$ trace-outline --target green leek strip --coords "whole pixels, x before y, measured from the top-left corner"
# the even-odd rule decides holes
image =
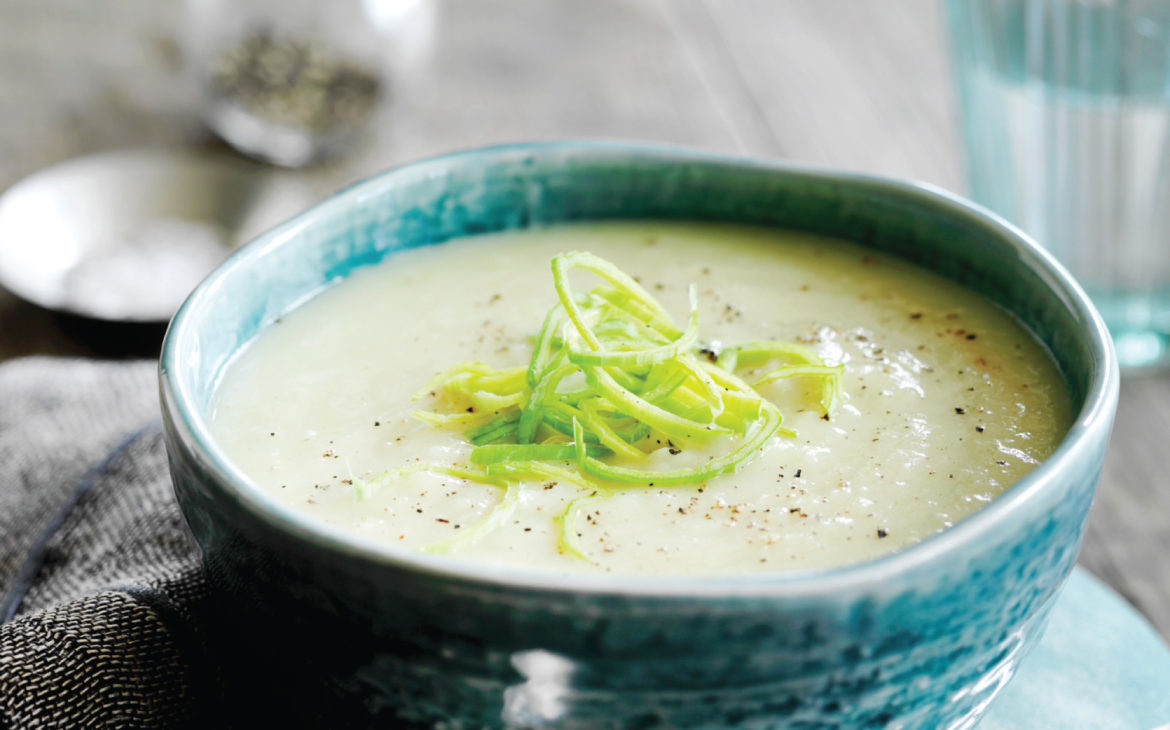
[[[696,468],[654,472],[609,465],[590,456],[581,437],[582,427],[578,422],[574,424],[575,444],[578,468],[585,473],[614,482],[633,482],[663,486],[704,482],[722,474],[734,472],[753,458],[758,450],[779,431],[782,419],[778,410],[769,403],[762,408],[761,418],[751,423],[744,435],[743,443],[739,447]]]
[[[635,444],[649,436],[652,430],[649,425],[640,422],[634,419],[627,419],[630,425],[624,428],[612,426],[614,430],[622,439],[631,444]]]
[[[755,382],[755,387],[759,387],[781,379],[804,375],[836,377],[842,370],[842,366],[808,365],[796,365],[778,368],[763,375]]]
[[[590,494],[579,497],[571,501],[563,513],[554,517],[554,522],[558,528],[558,546],[561,551],[567,553],[587,562],[592,562],[582,549],[576,527],[582,512],[589,506],[610,498],[613,494],[608,491],[598,488]]]
[[[750,423],[760,418],[765,401],[758,396],[729,391],[725,399],[726,409],[715,419],[718,424],[738,433],[743,433]]]
[[[576,456],[576,447],[570,443],[561,444],[492,444],[476,447],[470,452],[469,463],[477,465],[484,465],[516,461],[572,461]],[[589,456],[604,456],[611,453],[609,449],[583,443],[582,447]]]
[[[509,410],[494,418],[490,421],[484,424],[471,429],[465,432],[465,436],[473,443],[477,440],[500,429],[517,423],[522,415],[519,410]]]
[[[605,369],[597,367],[586,367],[584,371],[588,382],[602,395],[609,399],[617,409],[641,421],[670,438],[685,442],[704,441],[725,430],[708,423],[699,423],[679,416],[644,400],[618,384]]]
[[[801,365],[783,367],[769,372],[759,378],[755,384],[757,388],[781,379],[799,376],[814,376],[822,378],[822,384],[821,407],[827,415],[835,411],[837,399],[839,394],[839,382],[844,369],[842,365],[831,366],[823,365]]]
[[[569,360],[578,364],[611,365],[627,368],[641,377],[653,365],[668,359],[689,348],[678,346],[675,341],[652,341],[594,330],[602,349],[594,351],[585,346],[580,336],[570,329],[566,328],[563,339],[564,351],[570,355]]]
[[[517,438],[517,443],[532,443],[546,411],[545,403],[553,400],[553,396],[562,381],[576,370],[572,365],[564,364],[544,373],[534,388],[520,417]]]
[[[483,372],[473,374],[473,379],[478,389],[498,393],[506,393],[515,392],[523,388],[526,368],[520,366],[504,369],[488,368]]]
[[[501,499],[484,518],[464,529],[451,538],[425,545],[421,549],[427,552],[439,554],[446,554],[456,548],[473,542],[502,526],[513,514],[519,503],[520,489],[519,484],[508,484]]]
[[[652,402],[657,405],[676,414],[682,412],[688,411],[705,407],[710,411],[714,410],[704,394],[698,393],[691,387],[692,383],[689,372],[686,381],[680,387],[676,388],[669,394]],[[645,395],[639,395],[645,400],[651,402]]]
[[[682,358],[678,361],[688,372],[691,379],[697,387],[692,389],[704,402],[709,404],[716,415],[723,410],[722,390],[696,358]]]
[[[572,438],[572,419],[581,417],[581,411],[577,408],[565,403],[550,403],[542,415],[542,424],[558,434],[565,436],[567,441]],[[596,435],[587,431],[585,435],[587,442],[597,444],[601,443]]]
[[[681,418],[694,423],[711,425],[716,424],[716,414],[709,404],[701,401],[693,405],[688,406],[672,398],[659,404],[663,409]],[[726,432],[730,434],[731,430]]]
[[[689,351],[697,343],[699,325],[697,296],[693,285],[690,289],[690,314],[687,329],[670,343],[662,346],[618,351],[602,349],[600,344],[591,351],[574,348],[571,341],[567,343],[568,356],[571,362],[580,366],[615,366],[624,367],[650,365],[676,358],[681,354]]]
[[[713,423],[722,412],[723,404],[720,390],[706,374],[694,367],[694,363],[683,360],[679,362],[687,372],[687,379],[683,385],[677,388],[669,395],[656,401],[655,404],[665,410],[692,421],[703,423]]]
[[[626,281],[633,285],[629,288],[609,282],[612,286],[595,288],[592,293],[620,312],[640,322],[643,326],[642,330],[644,339],[652,339],[656,336],[669,340],[677,338],[680,332],[673,319],[660,303],[631,277],[626,277]],[[623,276],[627,276],[610,263],[599,259]]]
[[[598,305],[598,309],[584,309],[584,320],[588,328],[601,344],[602,350],[642,350],[669,344],[678,338],[682,333],[675,328],[669,337],[648,325],[629,312],[611,305],[603,299],[594,298]],[[581,337],[569,323],[562,327],[562,345],[567,346],[571,343],[579,343],[572,349],[588,352],[590,348],[581,346]]]
[[[515,443],[515,435],[518,430],[518,424],[510,424],[502,427],[476,440],[472,440],[472,444],[477,446],[500,443]]]
[[[564,309],[558,305],[554,305],[547,313],[533,346],[533,350],[529,365],[525,373],[526,381],[530,388],[535,388],[540,379],[548,368],[554,341],[565,320]]]
[[[469,367],[484,364],[476,362],[461,362],[438,373],[429,380],[412,396],[412,400],[418,400],[442,388],[454,378],[462,374],[466,373]]]
[[[639,340],[668,342],[678,337],[679,331],[672,321],[657,303],[652,307],[618,290],[599,287],[590,293],[606,303],[606,312],[613,312],[623,319],[635,322]]]
[[[520,461],[509,463],[496,463],[488,465],[485,470],[489,476],[506,481],[543,480],[565,481],[584,489],[594,489],[599,488],[579,473],[562,466],[541,461]]]
[[[575,390],[567,391],[557,391],[557,399],[562,402],[571,405],[575,405],[587,398],[594,397],[593,391],[587,387]]]
[[[827,415],[835,412],[840,396],[840,382],[844,369],[842,365],[829,366],[809,347],[796,343],[772,341],[758,341],[724,349],[717,361],[717,365],[729,376],[732,371],[743,364],[743,360],[782,358],[796,359],[798,364],[785,366],[767,373],[755,383],[756,388],[779,379],[799,375],[823,376],[820,404]],[[708,367],[709,371],[718,381],[719,377]]]
[[[632,298],[646,305],[654,314],[652,325],[656,330],[669,332],[674,329],[669,316],[653,298],[634,280],[611,263],[592,254],[584,252],[568,252],[553,257],[551,264],[555,292],[569,320],[592,351],[601,349],[600,343],[585,321],[582,311],[572,295],[568,274],[570,268],[578,268],[593,273]]]
[[[644,376],[633,369],[622,368],[618,367],[605,367],[604,370],[609,374],[610,378],[622,388],[633,393],[641,393],[645,388],[645,381]],[[585,382],[588,384],[588,377]]]
[[[504,369],[497,369],[476,361],[470,361],[457,364],[435,375],[411,399],[417,400],[435,391],[460,383],[475,381],[474,390],[487,390],[498,393],[502,391],[511,392],[518,390],[523,381],[524,368],[520,367]]]
[[[412,417],[435,426],[462,426],[473,427],[490,421],[496,414],[490,411],[482,411],[466,413],[444,414],[419,409],[411,412]]]
[[[505,421],[497,419],[489,423],[466,432],[465,437],[474,445],[484,445],[509,440],[514,444],[518,426],[517,420]],[[519,416],[519,412],[511,412],[507,416]]]
[[[769,340],[752,342],[727,348],[720,354],[720,359],[726,354],[733,352],[738,360],[737,367],[745,367],[745,360],[749,362],[762,359],[785,358],[793,359],[803,364],[818,365],[823,364],[822,360],[813,349],[802,344],[791,342],[773,341]]]
[[[576,268],[593,273],[611,285],[615,290],[616,298],[610,301],[635,302],[647,309],[652,320],[663,320],[665,324],[664,331],[673,332],[673,336],[677,336],[677,329],[674,328],[669,315],[661,306],[656,299],[631,277],[610,262],[588,252],[567,252],[554,257],[552,262],[554,289],[558,279],[567,285],[567,272],[569,268]]]
[[[634,320],[603,315],[598,317],[593,329],[599,340],[609,349],[641,349],[668,344],[677,338],[668,338],[642,324]]]
[[[825,379],[822,388],[821,405],[826,415],[833,415],[836,411],[840,400],[841,390],[841,384],[844,373],[844,365],[833,366],[838,370],[835,374]]]
[[[600,413],[602,407],[597,404],[603,400],[594,398],[582,401],[580,408],[584,425],[598,438],[601,444],[609,449],[615,454],[631,458],[645,458],[645,453],[624,440],[606,421]]]
[[[589,298],[585,303],[591,310],[596,320],[595,333],[601,336],[608,332],[619,333],[639,342],[662,344],[677,338],[679,331],[671,322],[667,332],[656,329],[650,323],[656,321],[656,316],[645,305],[635,302],[627,295],[605,286],[600,286],[590,292]]]
[[[466,393],[465,396],[477,411],[500,411],[515,406],[521,406],[526,400],[526,395],[522,392],[511,393],[504,395],[492,393],[488,391],[476,391]]]
[[[363,480],[355,478],[351,479],[355,493],[359,501],[370,498],[382,488],[399,479],[411,474],[423,472],[431,472],[469,481],[473,481],[493,486],[500,486],[502,482],[498,476],[494,476],[485,470],[429,464],[411,464],[395,469],[391,469],[367,480]]]
[[[601,318],[593,328],[599,340],[616,349],[644,347],[647,343],[639,331],[639,325],[627,320],[615,318]]]
[[[607,426],[618,438],[636,448],[637,443],[643,440],[650,434],[652,429],[647,425],[631,418],[619,418],[615,416],[606,420]],[[642,456],[646,455],[646,451],[640,450]],[[568,427],[571,434],[571,420]]]
[[[725,413],[732,413],[749,421],[760,418],[760,412],[767,401],[757,394],[730,390],[724,393]]]
[[[690,376],[689,370],[679,363],[677,359],[660,364],[646,380],[646,387],[639,395],[648,402],[655,403],[668,396],[685,383]]]
[[[730,391],[748,394],[759,399],[760,397],[753,387],[745,381],[719,365],[704,361],[699,359],[698,364],[711,378],[718,386],[724,388],[725,392]]]
[[[676,367],[674,360],[670,360],[656,364],[648,368],[643,379],[643,389],[639,394],[644,396],[648,392],[653,389],[661,386],[666,377],[672,373]]]
[[[548,405],[542,417],[542,424],[559,434],[566,436],[568,441],[572,439],[572,419],[583,420],[583,411],[567,403],[553,402]],[[608,427],[621,439],[632,446],[646,437],[652,432],[650,426],[632,418],[624,417],[607,423]],[[586,429],[585,436],[587,443],[600,444],[600,439],[592,432]]]
[[[599,286],[590,291],[591,295],[602,300],[615,309],[619,310],[644,325],[652,323],[663,312],[662,308],[658,304],[651,305],[635,296],[618,288]]]

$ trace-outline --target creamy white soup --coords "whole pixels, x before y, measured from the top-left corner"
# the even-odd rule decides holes
[[[460,559],[546,570],[657,574],[715,574],[819,568],[863,561],[921,541],[978,510],[1049,455],[1068,429],[1070,408],[1059,373],[1047,353],[1014,318],[963,287],[896,259],[821,237],[732,226],[650,223],[567,226],[471,238],[405,252],[348,278],[269,327],[229,367],[213,401],[210,428],[232,462],[271,496],[311,518],[392,545],[442,552]],[[734,344],[777,340],[807,347],[838,378],[839,394],[826,412],[824,377],[798,374],[755,386],[783,417],[782,426],[729,471],[691,484],[615,483],[580,471],[573,455],[552,464],[581,478],[530,477],[508,487],[465,476],[475,448],[468,433],[494,416],[454,402],[436,387],[411,400],[449,366],[473,361],[501,371],[527,367],[546,312],[557,302],[549,260],[568,251],[590,251],[630,275],[670,313],[681,331],[689,322],[688,286],[694,284],[699,322],[695,357],[708,360]],[[637,469],[661,473],[713,463],[748,438],[742,432],[685,444],[652,431],[635,445],[646,455]],[[735,376],[752,384],[772,366],[759,363]],[[601,280],[577,270],[570,278],[584,292]],[[415,416],[416,411],[468,417],[438,424]],[[539,440],[557,444],[574,440],[546,427]],[[597,462],[631,463],[600,449]]]

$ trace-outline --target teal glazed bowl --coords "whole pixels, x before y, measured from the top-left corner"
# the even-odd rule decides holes
[[[346,724],[392,726],[602,728],[715,727],[968,727],[978,719],[1040,636],[1050,609],[1073,566],[1103,460],[1118,396],[1118,372],[1107,331],[1085,295],[1062,268],[1011,225],[951,195],[920,185],[662,147],[571,142],[506,146],[454,154],[401,167],[358,184],[260,237],[230,258],[191,295],[168,329],[160,366],[165,429],[175,490],[224,609],[250,633],[294,640]],[[848,240],[904,258],[983,294],[1024,322],[1056,357],[1074,407],[1073,425],[1053,456],[978,513],[913,547],[863,564],[809,572],[700,578],[556,574],[485,566],[375,544],[297,515],[264,494],[226,458],[207,430],[208,405],[226,366],[259,333],[298,304],[353,272],[411,248],[476,234],[567,222],[617,219],[732,222],[809,232]]]

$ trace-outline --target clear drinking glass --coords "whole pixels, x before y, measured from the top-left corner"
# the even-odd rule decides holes
[[[968,184],[971,197],[1019,225],[1065,264],[1094,300],[1112,332],[1122,365],[1129,371],[1170,365],[1170,0],[945,0],[946,19],[951,35]]]

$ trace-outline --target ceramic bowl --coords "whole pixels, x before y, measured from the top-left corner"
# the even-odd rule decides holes
[[[352,707],[388,722],[447,727],[966,727],[979,716],[1039,637],[1055,597],[1073,566],[1101,467],[1117,399],[1117,368],[1106,329],[1081,290],[1051,258],[1005,222],[948,194],[922,185],[668,148],[600,143],[550,143],[500,147],[455,154],[401,167],[350,188],[254,241],[226,262],[194,292],[170,325],[160,365],[167,441],[176,493],[218,592],[260,631],[285,632],[353,697]],[[718,577],[566,576],[478,565],[379,545],[315,523],[272,500],[230,463],[207,429],[207,407],[224,366],[262,330],[302,301],[349,273],[408,249],[475,234],[565,222],[618,219],[734,222],[805,231],[845,239],[904,258],[975,290],[1016,315],[1052,351],[1066,380],[1077,418],[1054,455],[980,512],[917,545],[871,562],[815,572]]]

